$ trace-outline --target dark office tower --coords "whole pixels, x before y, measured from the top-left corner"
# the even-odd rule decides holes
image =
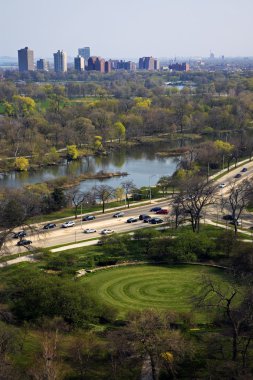
[[[48,62],[44,59],[40,59],[38,60],[37,61],[37,70],[46,71],[48,71]]]
[[[109,59],[109,61],[106,61],[105,64],[105,73],[110,73],[112,70],[112,63]]]
[[[103,58],[99,57],[97,57],[95,64],[95,70],[100,72],[103,73],[105,72],[105,60]]]
[[[95,56],[93,56],[88,59],[88,64],[87,68],[90,72],[91,71],[95,70],[95,64],[97,57]]]
[[[154,59],[154,70],[160,70],[160,63],[158,59]]]
[[[139,61],[139,69],[142,70],[144,69],[144,58],[140,58]]]
[[[150,71],[155,70],[155,59],[152,57],[143,57],[139,59],[139,69],[142,70],[148,70]]]
[[[84,71],[85,67],[85,61],[83,57],[79,56],[78,56],[74,58],[74,67],[76,71]]]
[[[54,68],[55,72],[66,72],[67,70],[67,54],[63,51],[58,50],[58,52],[56,53],[54,53]]]
[[[34,52],[27,47],[26,47],[23,49],[18,50],[18,60],[19,70],[20,72],[33,71],[34,69]]]
[[[83,48],[79,48],[78,51],[78,55],[84,58],[85,62],[87,62],[90,57],[90,47],[85,47]]]

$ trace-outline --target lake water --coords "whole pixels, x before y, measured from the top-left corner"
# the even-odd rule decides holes
[[[80,182],[80,190],[89,190],[95,185],[104,183],[117,188],[123,180],[132,180],[137,187],[145,186],[154,185],[162,175],[172,175],[177,168],[178,158],[160,158],[155,154],[159,151],[165,151],[168,147],[168,143],[157,143],[153,144],[147,144],[126,149],[124,148],[113,152],[109,155],[105,157],[88,157],[81,160],[69,163],[63,163],[57,166],[42,168],[35,172],[24,172],[20,173],[14,172],[0,178],[0,186],[9,187],[22,187],[23,185],[42,182],[54,179],[61,176],[76,176],[85,173],[93,174],[102,170],[106,172],[126,172],[130,175],[126,177],[117,177],[100,180],[94,179]]]

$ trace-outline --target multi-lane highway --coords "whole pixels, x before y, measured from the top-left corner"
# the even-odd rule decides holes
[[[148,226],[150,224],[144,224],[143,221],[138,221],[134,223],[126,223],[127,219],[131,217],[139,217],[140,214],[156,215],[149,210],[155,205],[152,203],[128,209],[124,209],[124,216],[119,218],[114,218],[113,216],[116,210],[105,214],[96,215],[96,219],[91,221],[81,221],[81,217],[75,220],[75,226],[67,228],[61,228],[62,222],[58,222],[56,228],[49,230],[43,230],[43,225],[37,226],[37,231],[30,234],[28,233],[26,238],[33,241],[31,247],[51,247],[57,245],[62,245],[91,239],[101,237],[100,231],[107,228],[116,232],[125,232]],[[253,162],[249,162],[244,165],[225,174],[220,178],[215,181],[218,187],[221,184],[225,184],[225,187],[219,189],[218,194],[221,197],[226,197],[231,183],[235,181],[239,183],[244,179],[249,178],[253,176]],[[205,214],[208,214],[208,218],[217,221],[217,219],[221,220],[220,209],[217,202],[217,205],[211,206]],[[7,245],[11,253],[25,252],[28,249],[24,247],[16,247],[17,239],[11,239]],[[250,227],[253,223],[253,218],[251,214],[243,215],[244,227]],[[159,206],[170,209],[169,200],[159,202]],[[96,233],[87,234],[83,231],[88,228],[92,228],[96,230]],[[240,172],[241,177],[237,179],[233,177]],[[164,220],[167,215],[161,215]],[[242,172],[243,167],[248,171]]]

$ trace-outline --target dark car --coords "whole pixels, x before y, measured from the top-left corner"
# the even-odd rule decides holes
[[[45,225],[44,224],[43,229],[51,229],[56,227],[56,224],[52,223],[49,223]]]
[[[133,223],[138,221],[138,219],[136,218],[130,217],[132,218],[127,219],[127,223]]]
[[[233,220],[233,216],[231,215],[224,215],[222,218],[225,220],[232,221]]]
[[[123,217],[124,216],[124,212],[117,212],[112,216],[115,218]]]
[[[143,220],[147,218],[147,217],[151,217],[150,216],[146,214],[142,214],[140,215],[139,216],[139,220]]]
[[[88,216],[84,216],[82,219],[82,221],[88,221],[96,219],[95,218],[95,216],[91,215],[86,215]]]
[[[25,231],[20,231],[15,233],[14,232],[13,238],[22,238],[26,236],[27,235]]]
[[[240,171],[243,172],[247,172],[248,169],[246,168],[244,168]]]
[[[240,178],[241,176],[241,174],[239,173],[235,175],[234,178]]]
[[[162,208],[157,206],[150,209],[151,212],[156,212],[161,210]]]
[[[159,210],[155,213],[158,214],[168,214],[168,210],[166,209],[162,209],[160,210]]]
[[[24,246],[29,245],[33,242],[30,240],[21,240],[17,242],[17,246]]]
[[[163,219],[159,218],[151,218],[149,221],[149,223],[154,224],[156,224],[163,223]]]
[[[149,223],[149,220],[153,218],[152,217],[147,215],[143,220],[144,223]]]

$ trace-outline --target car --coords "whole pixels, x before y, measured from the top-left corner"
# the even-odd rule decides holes
[[[148,215],[143,219],[144,224],[145,223],[148,223],[149,221],[152,217]]]
[[[140,215],[139,216],[139,220],[143,220],[147,217],[149,216],[146,214],[142,214]]]
[[[218,188],[223,188],[227,185],[224,183],[220,183],[222,184],[219,184]]]
[[[110,229],[103,229],[103,231],[102,229],[100,233],[103,235],[105,235],[113,233],[114,231]]]
[[[27,235],[25,231],[23,230],[15,233],[14,232],[13,238],[22,238],[26,236]]]
[[[33,242],[31,240],[27,240],[23,239],[25,240],[21,240],[17,242],[17,246],[24,246],[29,245]]]
[[[247,172],[248,169],[244,167],[241,171],[242,172]]]
[[[138,219],[136,218],[130,217],[132,218],[127,219],[127,223],[133,223],[138,221]]]
[[[125,215],[124,212],[117,212],[112,216],[115,218],[123,217]]]
[[[96,229],[90,228],[86,229],[85,228],[84,233],[90,234],[88,233],[95,233],[96,231]]]
[[[235,175],[234,178],[240,178],[241,176],[241,174],[239,173]]]
[[[156,212],[161,210],[163,208],[156,206],[152,208],[151,207],[150,212]]]
[[[96,219],[95,218],[95,216],[91,215],[86,215],[88,216],[84,216],[82,219],[82,221],[88,221]]]
[[[166,209],[162,209],[160,210],[159,210],[155,213],[158,214],[168,214],[168,210]]]
[[[223,219],[224,220],[230,221],[233,220],[233,216],[231,215],[225,215],[222,217]]]
[[[150,224],[158,224],[163,223],[163,219],[159,218],[151,218],[149,221]]]
[[[72,227],[76,224],[75,223],[74,221],[68,221],[64,223],[63,223],[61,227],[64,228]]]
[[[56,227],[56,224],[54,223],[48,223],[42,227],[44,228],[42,229],[51,229]]]

